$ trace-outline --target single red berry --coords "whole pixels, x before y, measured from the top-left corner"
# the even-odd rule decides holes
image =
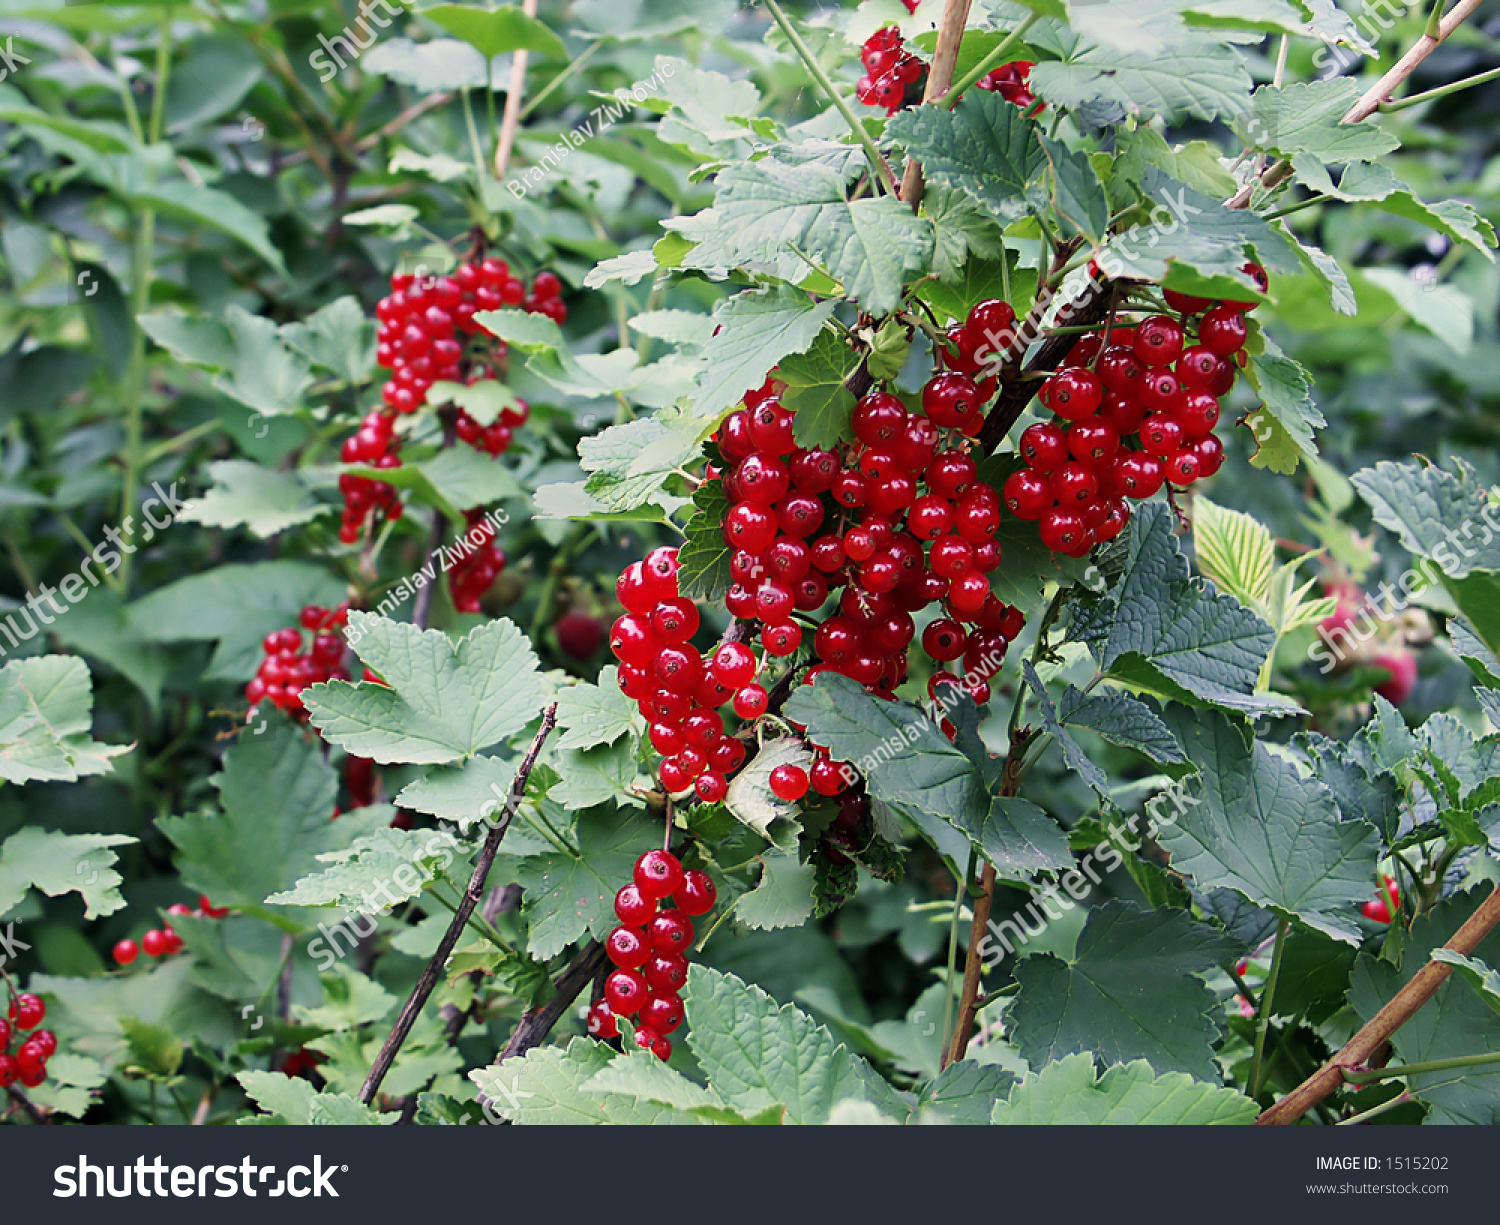
[[[654,849],[643,853],[636,862],[633,873],[634,883],[644,897],[658,899],[671,895],[682,882],[683,872],[679,859],[668,850]]]
[[[1248,337],[1248,326],[1242,314],[1226,304],[1221,303],[1207,312],[1199,325],[1199,340],[1202,345],[1220,357],[1226,357],[1242,349]]]
[[[798,766],[788,764],[777,767],[770,772],[769,781],[770,790],[783,801],[795,801],[800,799],[806,794],[809,784],[807,772]]]
[[[614,912],[623,923],[637,927],[643,927],[657,914],[657,904],[654,897],[646,895],[634,884],[628,884],[617,891],[614,904]]]
[[[688,916],[699,916],[711,910],[716,903],[717,897],[716,887],[706,872],[696,869],[685,872],[683,883],[674,893],[673,899],[678,909]]]
[[[675,992],[654,992],[641,1009],[640,1018],[643,1027],[649,1027],[662,1035],[670,1034],[680,1027],[684,1018],[682,1001]]]
[[[1005,503],[1010,512],[1022,520],[1037,520],[1054,502],[1048,478],[1039,472],[1023,469],[1012,474],[1006,481],[1003,488]]]
[[[724,775],[714,770],[709,770],[700,775],[695,781],[694,788],[699,799],[707,803],[716,803],[723,800],[727,792],[727,781]]]
[[[20,1068],[15,1058],[8,1054],[0,1053],[0,1088],[8,1088],[16,1083],[20,1075]]]
[[[1361,909],[1362,914],[1369,920],[1382,924],[1389,924],[1391,920],[1391,913],[1387,904],[1384,899],[1379,898],[1364,903]]]
[[[852,780],[852,772],[847,764],[826,758],[815,761],[809,774],[811,788],[820,795],[827,797],[837,796],[848,789]]]
[[[571,611],[558,619],[555,627],[559,645],[564,653],[575,659],[586,660],[592,657],[602,644],[604,637],[604,631],[598,619],[581,611]]]
[[[1183,350],[1184,334],[1181,324],[1170,316],[1158,315],[1147,319],[1136,327],[1133,347],[1136,354],[1147,366],[1154,367],[1166,366],[1177,360]]]
[[[636,1013],[649,997],[649,988],[644,976],[635,970],[617,969],[606,980],[605,999],[612,1012],[617,1016],[630,1016]]]
[[[137,960],[141,949],[134,939],[123,939],[116,943],[113,949],[113,955],[116,962],[122,966],[128,965]]]
[[[679,992],[688,979],[689,963],[680,953],[655,953],[644,967],[644,975],[651,989],[659,992],[670,991]]]
[[[1044,383],[1040,393],[1042,402],[1060,416],[1071,421],[1078,421],[1093,415],[1102,402],[1103,386],[1098,376],[1089,370],[1071,367],[1060,371]]]
[[[612,1040],[618,1036],[619,1031],[616,1017],[605,1000],[601,999],[590,1005],[587,1018],[587,1027],[590,1035],[604,1041]]]
[[[766,710],[768,703],[768,692],[758,684],[750,684],[739,689],[734,695],[732,706],[736,715],[747,720],[759,717]]]
[[[1200,313],[1212,305],[1212,299],[1187,294],[1174,290],[1164,288],[1163,293],[1166,301],[1173,309],[1185,314],[1191,315]]]
[[[1067,436],[1059,427],[1051,423],[1036,423],[1023,431],[1019,439],[1019,452],[1029,468],[1042,473],[1049,473],[1067,460],[1069,452]]]
[[[11,1003],[8,1016],[15,1024],[16,1028],[23,1031],[32,1029],[41,1023],[47,1013],[44,1001],[38,996],[32,993],[20,993]]]
[[[622,926],[613,930],[605,942],[606,953],[610,961],[616,966],[623,969],[636,969],[647,961],[651,951],[643,932],[639,927]]]
[[[660,953],[681,953],[691,944],[694,934],[694,927],[690,919],[680,910],[667,910],[659,913],[651,922],[647,930],[650,943],[654,951]]]
[[[923,410],[936,425],[946,428],[961,428],[979,409],[979,391],[973,380],[962,374],[949,372],[937,375],[925,385],[922,395]]]

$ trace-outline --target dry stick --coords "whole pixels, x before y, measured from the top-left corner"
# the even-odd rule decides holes
[[[993,900],[996,872],[992,863],[986,861],[980,877],[981,894],[975,900],[958,1015],[951,1042],[941,1062],[944,1067],[963,1058],[966,1053],[980,1002],[980,981],[983,959],[979,950],[987,932]],[[1021,762],[1031,738],[1022,731],[1016,736],[1007,755],[999,795],[1006,798],[1016,795],[1019,787]]]
[[[1396,1031],[1430,1000],[1451,974],[1452,966],[1430,960],[1336,1055],[1297,1088],[1259,1116],[1257,1124],[1286,1124],[1294,1121],[1343,1086],[1345,1070],[1356,1070],[1365,1065]],[[1467,956],[1500,924],[1500,885],[1492,893],[1444,947]]]
[[[936,46],[922,100],[923,104],[933,103],[946,94],[952,81],[960,45],[972,0],[945,0]],[[922,167],[917,159],[913,158],[908,161],[898,197],[916,210],[921,202],[925,188]]]
[[[1340,121],[1347,124],[1360,122],[1377,112],[1395,88],[1409,78],[1416,68],[1478,8],[1484,0],[1461,0],[1454,9],[1441,20],[1435,37],[1425,32],[1400,60],[1358,99]],[[1227,207],[1239,209],[1247,207],[1257,187],[1274,188],[1290,177],[1292,166],[1287,158],[1273,164],[1260,176],[1244,186],[1227,202]]]
[[[502,840],[524,795],[527,781],[548,735],[555,724],[556,708],[555,703],[543,711],[541,725],[518,768],[502,816],[492,827],[481,849],[467,888],[437,949],[424,971],[375,1060],[358,1096],[365,1105],[371,1102],[431,993],[471,915],[484,896],[486,881]]]
[[[521,113],[529,52],[524,49],[518,49],[513,54],[512,71],[494,161],[494,173],[497,180],[504,179],[521,119]],[[522,9],[526,16],[534,18],[537,12],[537,0],[523,0]]]
[[[51,1119],[28,1098],[24,1093],[13,1087],[7,1087],[7,1093],[11,1100],[32,1120],[34,1124],[43,1125],[51,1123]]]

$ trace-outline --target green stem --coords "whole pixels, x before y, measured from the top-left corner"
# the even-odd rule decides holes
[[[1334,1126],[1350,1126],[1366,1122],[1403,1104],[1414,1099],[1409,1092],[1404,1092],[1383,1103],[1338,1122]]]
[[[1270,969],[1262,991],[1258,1015],[1254,1055],[1250,1071],[1248,1084],[1250,1097],[1255,1098],[1260,1091],[1265,1070],[1265,1047],[1271,1019],[1275,993],[1281,969],[1290,924],[1288,920],[1281,919],[1278,926]]]
[[[839,91],[790,22],[776,0],[764,0],[768,11],[812,77],[842,116],[861,145],[870,164],[874,178],[886,194],[896,195],[896,185],[891,171],[862,122],[854,113]]]
[[[950,109],[956,104],[961,93],[972,86],[993,68],[1004,61],[1004,57],[1040,18],[1040,13],[1031,13],[975,66],[959,80],[951,85],[945,97],[946,104]]]
[[[603,45],[603,41],[595,41],[586,50],[562,70],[541,90],[528,101],[520,112],[519,118],[523,122],[535,109],[545,99],[558,87],[583,67]]]
[[[515,949],[490,925],[484,922],[479,914],[471,914],[465,924],[473,929],[480,937],[493,944],[508,956],[516,956]],[[451,901],[434,887],[428,892],[432,898],[455,915],[459,912],[458,904]]]
[[[1326,194],[1317,194],[1298,202],[1263,215],[1267,221],[1273,220],[1293,214],[1308,208],[1325,202],[1333,197]]]
[[[459,90],[466,128],[479,183],[483,183],[486,175],[486,169],[468,88]]]
[[[1447,4],[1447,0],[1434,0],[1434,4],[1424,29],[1424,37],[1435,40],[1442,40],[1441,23]]]
[[[977,854],[975,848],[971,846],[964,878],[958,881],[952,910],[947,957],[945,965],[947,985],[944,1019],[942,1031],[945,1051],[951,1042],[956,981],[955,974],[960,911],[970,884],[974,879],[977,863]]]
[[[1466,89],[1487,83],[1500,77],[1500,67],[1401,99],[1382,103],[1379,109],[1383,112],[1395,112],[1448,96]]]
[[[146,386],[146,337],[137,320],[148,311],[154,267],[155,208],[146,205],[140,211],[132,255],[132,273],[130,306],[133,329],[124,382],[125,440],[119,528],[133,538],[133,527],[127,527],[126,520],[133,518],[143,462],[144,406]],[[159,23],[154,94],[146,143],[154,146],[161,138],[171,63],[170,8],[165,10]],[[128,593],[133,552],[122,549],[119,583],[121,592]],[[139,129],[138,116],[134,126]]]
[[[1356,1085],[1363,1085],[1387,1079],[1489,1065],[1500,1063],[1500,1052],[1491,1052],[1484,1054],[1413,1063],[1363,1071],[1344,1070],[1343,1076],[1346,1082]]]

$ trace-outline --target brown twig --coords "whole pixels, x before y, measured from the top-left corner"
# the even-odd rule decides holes
[[[945,0],[934,56],[930,65],[922,101],[923,105],[937,102],[946,94],[952,82],[959,49],[972,0]],[[924,195],[925,185],[921,164],[916,158],[909,158],[898,196],[916,211]]]
[[[544,1005],[530,1010],[524,1014],[498,1058],[497,1063],[516,1055],[522,1055],[540,1044],[590,981],[605,964],[605,949],[599,941],[591,941],[572,960],[554,984],[554,996]]]
[[[502,840],[524,795],[527,782],[556,719],[556,707],[555,703],[543,711],[541,724],[515,775],[505,807],[492,826],[481,849],[467,888],[439,945],[413,990],[396,1023],[377,1056],[359,1094],[359,1100],[367,1105],[371,1102],[432,991],[470,917],[484,896],[485,884]]]
[[[1257,1124],[1290,1124],[1344,1085],[1344,1071],[1367,1066],[1391,1036],[1434,996],[1451,974],[1452,966],[1431,960],[1316,1073],[1258,1117]],[[1500,923],[1500,889],[1499,885],[1443,948],[1468,956]]]
[[[10,1099],[20,1109],[37,1125],[46,1125],[51,1123],[50,1117],[39,1108],[23,1093],[14,1087],[8,1087],[7,1092]]]
[[[513,55],[510,85],[507,94],[494,161],[494,173],[497,180],[504,179],[520,124],[529,52],[520,48]],[[523,0],[522,9],[526,16],[535,18],[537,11],[537,0]]]
[[[942,1067],[965,1057],[980,1002],[980,982],[984,959],[979,949],[986,935],[993,901],[996,872],[993,863],[985,862],[980,879],[980,895],[973,901],[973,913],[958,1014],[950,1044],[942,1059]],[[1012,798],[1019,789],[1021,764],[1031,737],[1024,729],[1014,737],[1007,756],[998,795]]]
[[[1340,121],[1346,124],[1361,122],[1378,111],[1380,105],[1389,98],[1393,90],[1411,76],[1415,69],[1479,7],[1483,0],[1460,0],[1453,10],[1442,18],[1435,37],[1425,32],[1409,50],[1373,85],[1352,105]],[[1272,189],[1284,182],[1290,175],[1293,168],[1289,159],[1281,159],[1270,166],[1264,173],[1241,188],[1227,203],[1228,208],[1242,209],[1248,206],[1257,188]]]

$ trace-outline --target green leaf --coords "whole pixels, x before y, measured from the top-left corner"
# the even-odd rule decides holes
[[[1371,509],[1376,522],[1396,535],[1407,551],[1432,560],[1418,566],[1425,579],[1439,578],[1474,632],[1493,654],[1500,650],[1500,523],[1495,522],[1500,507],[1491,501],[1487,489],[1471,466],[1458,458],[1454,472],[1413,462],[1384,461],[1353,475],[1352,482]]]
[[[45,655],[10,661],[0,668],[0,780],[18,784],[33,781],[75,782],[82,777],[110,772],[110,759],[128,751],[131,746],[102,744],[91,738],[93,700],[90,675],[83,660],[71,656]]]
[[[214,778],[223,812],[159,818],[156,825],[177,848],[177,862],[185,885],[213,897],[216,903],[272,917],[262,904],[268,896],[291,887],[302,877],[318,870],[317,856],[324,851],[341,849],[369,830],[369,823],[353,813],[331,821],[337,797],[338,775],[325,758],[323,744],[282,718],[261,725],[261,732],[248,731],[224,754],[223,771]]]
[[[1023,677],[1036,696],[1044,727],[1056,738],[1067,764],[1104,798],[1111,797],[1110,781],[1104,770],[1090,759],[1068,728],[1077,728],[1093,732],[1109,742],[1134,749],[1158,762],[1179,763],[1185,760],[1181,749],[1169,728],[1148,705],[1124,694],[1087,695],[1070,684],[1066,688],[1056,707],[1030,661],[1022,663]]]
[[[796,853],[774,852],[762,856],[762,874],[757,887],[739,898],[734,909],[737,920],[745,926],[759,930],[770,930],[801,926],[813,913],[814,868],[810,865],[799,863]]]
[[[824,327],[805,351],[781,359],[776,376],[787,385],[779,400],[794,415],[793,425],[796,442],[804,448],[830,448],[849,436],[854,397],[844,384],[857,363],[847,341],[837,332]]]
[[[533,51],[562,61],[568,58],[566,48],[561,38],[537,18],[529,16],[515,5],[488,10],[455,4],[439,4],[419,10],[421,15],[476,49],[486,60],[518,50]]]
[[[455,643],[445,634],[355,610],[349,617],[348,643],[364,663],[387,683],[335,681],[310,687],[303,694],[313,722],[325,738],[360,756],[371,757],[382,764],[451,762],[467,758],[519,731],[537,716],[541,703],[541,684],[534,651],[518,627],[505,618],[479,626]]]
[[[693,217],[671,219],[663,224],[696,244],[684,257],[684,267],[712,269],[766,266],[780,280],[797,281],[805,277],[809,262],[841,283],[846,294],[873,315],[887,314],[898,304],[907,273],[924,271],[932,255],[932,224],[890,196],[847,200],[847,185],[842,174],[816,161],[797,166],[767,160],[730,166],[717,177],[718,195],[714,207]]]
[[[1361,94],[1360,84],[1351,78],[1341,77],[1336,79],[1293,83],[1278,87],[1264,85],[1255,91],[1250,111],[1236,127],[1248,146],[1290,157],[1298,154],[1334,163],[1375,161],[1399,147],[1400,140],[1377,125],[1367,122],[1344,124],[1341,118]]]
[[[363,55],[359,62],[361,71],[379,74],[424,93],[470,88],[488,88],[490,81],[489,63],[477,49],[458,39],[434,39],[421,43],[399,37],[385,37]],[[403,205],[376,206],[385,209],[410,207]]]
[[[976,201],[964,192],[935,185],[923,195],[922,212],[933,222],[935,241],[932,272],[941,280],[952,282],[962,277],[969,260],[999,260],[1004,245],[1000,224]],[[887,377],[894,378],[899,369]]]
[[[1157,115],[1170,122],[1189,116],[1206,120],[1238,114],[1244,110],[1252,82],[1243,57],[1230,47],[1205,39],[1197,39],[1154,53],[1124,50],[1107,44],[1083,41],[1063,60],[1038,62],[1030,76],[1032,91],[1051,106],[1074,110],[1088,106],[1115,105],[1132,115]]]
[[[1361,270],[1359,275],[1378,290],[1413,321],[1436,337],[1460,357],[1468,355],[1473,345],[1475,330],[1474,304],[1469,294],[1452,286],[1424,279],[1405,269],[1372,268]]]
[[[272,1118],[268,1120],[259,1117],[239,1120],[243,1122],[268,1121],[286,1125],[333,1124],[353,1124],[382,1125],[397,1122],[400,1112],[378,1113],[348,1094],[320,1094],[307,1079],[288,1077],[281,1073],[265,1071],[245,1071],[237,1074],[235,1078],[251,1099]]]
[[[783,285],[759,290],[749,290],[721,302],[712,314],[719,327],[717,334],[708,340],[703,350],[704,368],[695,385],[695,410],[700,417],[715,419],[740,402],[746,393],[760,387],[773,367],[786,355],[807,351],[824,327],[836,304],[832,299],[817,303],[801,292]]]
[[[130,1064],[152,1078],[171,1078],[181,1065],[185,1049],[184,1043],[166,1028],[141,1021],[135,1017],[125,1016],[118,1020],[127,1042],[127,1058]]]
[[[995,217],[1010,221],[1026,212],[1030,188],[1051,171],[1035,125],[1023,117],[1021,110],[992,92],[977,90],[953,111],[942,107],[917,107],[898,112],[886,126],[886,135],[921,163],[927,180],[959,189],[986,206]]]
[[[0,916],[10,911],[23,901],[30,887],[54,897],[77,891],[85,902],[85,918],[92,919],[113,913],[126,905],[118,889],[124,878],[114,869],[118,858],[111,848],[136,842],[132,836],[105,834],[71,835],[28,826],[9,836],[0,847]]]
[[[1195,556],[1200,570],[1223,590],[1233,595],[1246,605],[1253,606],[1264,599],[1269,589],[1274,560],[1274,540],[1268,528],[1246,513],[1221,507],[1204,497],[1197,497],[1193,504],[1193,539]]]
[[[1300,364],[1269,346],[1267,351],[1253,358],[1247,372],[1247,379],[1262,401],[1262,407],[1249,418],[1251,428],[1259,445],[1251,461],[1253,465],[1287,475],[1295,471],[1299,458],[1317,455],[1314,431],[1325,426],[1326,420],[1311,398],[1312,379]]]
[[[1023,879],[1038,870],[1070,866],[1072,861],[1063,832],[1039,809],[1025,801],[993,797],[977,764],[947,740],[932,721],[910,704],[876,699],[848,677],[826,674],[795,690],[784,707],[785,716],[807,726],[810,739],[828,747],[833,758],[851,763],[864,778],[868,793],[909,819],[949,861],[956,874],[962,876],[968,847],[952,838],[955,832],[993,864],[1004,879]]]
[[[1107,235],[1111,214],[1110,203],[1092,163],[1085,154],[1045,137],[1038,137],[1040,146],[1050,168],[1050,175],[1029,186],[1028,194],[1034,204],[1050,206],[1064,237],[1083,237],[1096,246]]]
[[[303,405],[303,395],[313,380],[310,362],[284,345],[275,323],[261,316],[253,315],[236,305],[229,306],[222,320],[192,319],[173,309],[140,317],[140,324],[150,337],[181,360],[217,370],[212,383],[217,390],[268,417],[290,414]]]
[[[555,850],[518,860],[515,868],[516,880],[524,889],[523,914],[528,924],[528,953],[539,960],[549,959],[588,933],[602,941],[617,924],[612,902],[621,882],[629,878],[639,854],[660,843],[660,830],[628,810],[591,809],[579,814],[573,834],[577,854]]]
[[[375,360],[374,325],[357,298],[347,295],[326,304],[303,320],[283,325],[280,330],[282,338],[291,348],[322,368],[330,371],[349,384],[359,384],[370,376]]]
[[[616,424],[579,442],[580,464],[587,473],[586,491],[596,502],[612,511],[628,511],[654,502],[669,514],[685,502],[666,491],[665,484],[683,466],[701,459],[701,439],[706,431],[701,420],[660,412],[621,424]]]
[[[294,560],[225,565],[180,579],[141,598],[128,606],[129,621],[143,639],[151,642],[218,641],[219,646],[208,676],[248,681],[264,657],[260,642],[267,633],[296,623],[300,609],[306,605],[333,606],[347,595],[347,584],[324,567]]]
[[[317,855],[318,862],[329,866],[304,874],[291,888],[271,894],[264,899],[267,904],[318,907],[336,907],[359,914],[373,914],[416,897],[455,860],[455,852],[464,850],[447,830],[378,828],[346,846]]]
[[[1254,1101],[1237,1092],[1175,1072],[1156,1075],[1144,1060],[1110,1067],[1098,1079],[1092,1056],[1076,1053],[1027,1075],[1004,1102],[996,1103],[991,1122],[1001,1125],[1250,1125],[1260,1109]]]
[[[494,379],[482,379],[471,385],[445,381],[435,382],[429,390],[428,402],[436,404],[450,403],[463,409],[482,426],[492,425],[506,409],[518,409],[520,401],[510,388]]]
[[[791,846],[794,840],[788,834],[789,823],[795,825],[800,802],[781,799],[770,790],[769,777],[774,770],[787,764],[807,770],[812,764],[812,753],[802,741],[793,737],[767,738],[731,782],[724,803],[729,812],[754,832],[775,843]]]
[[[588,1087],[596,1076],[624,1059],[604,1044],[590,1038],[575,1038],[565,1047],[540,1047],[491,1067],[475,1069],[468,1074],[495,1114],[517,1125],[642,1124],[707,1124],[706,1120],[677,1109],[628,1094],[592,1090]]]
[[[598,684],[580,683],[561,689],[557,699],[557,718],[558,734],[555,744],[559,749],[583,749],[614,742],[628,733],[640,731],[640,720],[632,702],[619,691],[617,665],[610,664],[601,670]]]
[[[1273,272],[1294,274],[1303,267],[1295,245],[1269,223],[1249,210],[1229,210],[1222,202],[1192,189],[1150,164],[1142,171],[1141,188],[1144,204],[1151,212],[1151,221],[1114,235],[1095,256],[1101,270],[1112,279],[1124,277],[1160,281],[1179,265],[1196,271],[1203,279],[1195,280],[1191,291],[1258,299],[1258,288],[1241,269],[1247,257],[1246,247],[1253,247],[1260,263]]]
[[[1493,1011],[1500,1015],[1500,973],[1482,961],[1444,948],[1433,949],[1432,959],[1453,967],[1454,973],[1472,986],[1487,1006]]]
[[[683,309],[647,310],[630,318],[628,324],[632,331],[688,350],[699,350],[711,340],[715,327],[711,315]]]
[[[315,499],[294,472],[269,469],[250,461],[224,460],[209,464],[209,475],[215,485],[195,501],[192,508],[182,514],[181,519],[214,527],[247,526],[253,534],[263,539],[276,535],[290,527],[310,521],[331,508]]]
[[[1238,948],[1220,933],[1193,921],[1186,912],[1170,910],[1147,911],[1114,899],[1090,911],[1073,956],[1065,960],[1046,953],[1021,958],[1013,970],[1021,990],[1008,1012],[1011,1038],[1033,1068],[1073,1053],[1092,1051],[1109,1064],[1144,1059],[1156,1072],[1181,1071],[1205,1081],[1216,1077],[1212,1047],[1220,1032],[1213,1016],[1220,1010],[1216,996],[1195,975],[1208,973],[1233,958]]]
[[[1500,1026],[1492,998],[1464,968],[1438,987],[1436,994],[1391,1036],[1392,1064],[1418,1063],[1482,1054],[1500,1049]],[[1490,889],[1453,894],[1414,920],[1391,960],[1363,953],[1356,962],[1348,996],[1349,1004],[1362,1020],[1369,1020],[1438,953],[1479,906]],[[1426,1123],[1492,1125],[1500,1121],[1500,1065],[1489,1065],[1407,1076],[1409,1090],[1431,1107]],[[1469,960],[1485,967],[1500,963],[1500,933],[1490,932],[1473,951]],[[1444,954],[1441,960],[1458,967],[1451,954]]]
[[[805,1013],[791,1005],[779,1006],[766,992],[735,977],[695,963],[683,994],[688,1026],[687,1043],[714,1091],[729,1105],[747,1115],[780,1105],[786,1124],[825,1124],[840,1101],[868,1102],[885,1114],[901,1118],[907,1113],[899,1097],[873,1071]]]
[[[1376,830],[1364,821],[1343,821],[1332,793],[1317,779],[1304,776],[1290,761],[1271,752],[1223,715],[1198,713],[1172,721],[1187,755],[1200,771],[1185,782],[1182,794],[1189,807],[1157,835],[1176,872],[1192,877],[1199,891],[1225,887],[1283,917],[1295,919],[1342,942],[1355,944],[1363,937],[1356,920],[1358,905],[1368,899],[1381,847]]]
[[[293,1018],[300,1023],[332,1031],[349,1029],[383,1020],[398,1002],[398,997],[364,974],[342,964],[337,966],[332,973],[321,977],[325,1000],[319,1006],[295,1005],[290,1008]]]
[[[1274,644],[1276,635],[1257,614],[1193,576],[1175,535],[1172,511],[1160,502],[1140,505],[1125,534],[1113,543],[1099,563],[1110,584],[1106,592],[1085,602],[1070,627],[1069,639],[1087,643],[1106,674],[1126,684],[1195,705],[1219,706],[1254,714],[1292,708],[1288,700],[1254,693],[1261,669]]]
[[[729,503],[721,480],[705,480],[693,494],[694,513],[685,526],[685,540],[679,550],[679,591],[686,598],[716,601],[722,598],[732,583],[729,567],[732,551],[723,536],[723,525],[729,510]]]
[[[980,1125],[988,1123],[995,1105],[1015,1083],[1015,1075],[996,1066],[976,1063],[969,1060],[960,1060],[950,1064],[921,1088],[910,1122],[923,1124]]]

